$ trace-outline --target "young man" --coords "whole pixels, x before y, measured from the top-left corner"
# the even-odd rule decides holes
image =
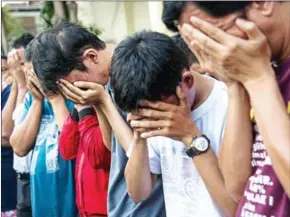
[[[7,58],[1,55],[1,69],[2,83],[1,100],[2,122],[2,126],[9,126],[7,127],[2,127],[1,144],[1,215],[4,217],[10,216],[12,217],[16,217],[17,190],[16,173],[13,167],[13,151],[9,143],[9,140],[13,125],[9,127],[10,118],[12,120],[12,110],[15,105],[16,100],[17,96],[17,84],[14,80],[11,85],[8,80],[9,74],[9,68],[7,64]]]
[[[10,139],[14,151],[17,155],[22,157],[26,155],[33,149],[33,153],[31,159],[30,170],[32,209],[32,213],[34,217],[58,217],[77,216],[77,212],[75,204],[74,179],[74,162],[64,160],[60,157],[58,147],[58,140],[59,132],[69,112],[73,107],[72,103],[66,100],[60,95],[50,95],[46,98],[44,98],[40,85],[32,68],[28,68],[26,74],[27,84],[29,91],[26,95],[22,105],[15,111],[15,126]],[[34,47],[34,40],[30,46]],[[28,58],[27,61],[32,62]],[[31,57],[34,55],[27,55]]]
[[[35,56],[33,63],[36,73],[45,89],[56,91],[59,89],[71,100],[77,103],[83,104],[94,105],[97,109],[99,121],[103,136],[104,142],[111,150],[111,160],[110,175],[108,197],[108,216],[113,217],[121,217],[125,216],[138,217],[144,216],[161,217],[165,216],[163,193],[160,179],[151,197],[142,203],[136,204],[132,201],[128,195],[124,172],[127,161],[126,153],[129,143],[132,139],[132,130],[127,127],[119,113],[112,102],[111,98],[104,90],[102,85],[106,85],[109,79],[109,69],[115,46],[114,45],[106,44],[91,33],[85,29],[77,25],[66,22],[61,22],[54,27],[51,31],[43,34],[38,37],[38,44],[35,50]],[[80,81],[84,81],[86,87],[79,89],[71,84]],[[109,121],[115,134],[111,134],[111,129],[107,122]],[[63,79],[57,87],[56,80]],[[70,91],[77,89],[77,93]],[[106,101],[106,105],[99,102]]]
[[[111,153],[104,144],[97,115],[92,106],[86,106],[75,104],[75,107],[71,115],[69,115],[61,131],[59,142],[61,156],[66,160],[72,160],[76,159],[76,172],[75,176],[76,184],[76,200],[79,212],[81,217],[88,217],[107,216],[107,199],[110,163],[111,157]]]
[[[166,216],[171,217],[182,216],[186,217],[195,216],[233,216],[236,210],[236,204],[227,193],[218,164],[217,157],[221,142],[227,109],[227,92],[224,84],[206,76],[190,72],[190,65],[185,55],[168,36],[159,33],[142,31],[135,34],[120,43],[116,49],[112,60],[111,73],[111,84],[115,94],[115,100],[120,109],[127,112],[134,112],[128,118],[134,130],[134,139],[128,153],[130,157],[125,172],[129,193],[134,201],[139,202],[148,198],[154,188],[157,177],[162,175],[166,209]],[[146,128],[147,124],[152,124],[150,129]],[[166,117],[170,115],[171,121]]]
[[[14,110],[24,101],[24,97],[28,90],[27,90],[25,78],[24,55],[24,51],[33,38],[32,34],[26,33],[14,41],[13,45],[13,49],[8,55],[8,64],[11,76],[14,78],[15,86],[11,90],[10,96],[4,109],[2,115],[2,139],[6,140],[6,144],[12,144],[8,142],[14,128],[13,115]],[[31,156],[30,154],[26,157],[20,158],[14,154],[13,161],[13,167],[17,174],[17,216],[22,217],[32,217],[31,208],[30,193],[29,168]]]
[[[284,20],[290,20],[290,2],[226,2],[222,3],[208,2],[188,2],[180,12],[180,16],[176,18],[182,26],[182,33],[193,51],[197,54],[206,55],[212,64],[204,65],[207,71],[228,83],[229,89],[229,107],[227,127],[225,131],[225,140],[222,149],[220,163],[228,189],[235,200],[240,202],[236,216],[279,216],[283,217],[290,216],[289,184],[290,164],[290,121],[286,106],[289,105],[290,97],[289,92],[290,78],[289,61],[290,51],[289,34],[290,24]],[[250,119],[249,120],[250,101],[255,114],[256,123],[253,124],[254,139],[252,142]],[[271,60],[276,62],[274,69],[271,65]],[[242,132],[244,136],[235,136]]]

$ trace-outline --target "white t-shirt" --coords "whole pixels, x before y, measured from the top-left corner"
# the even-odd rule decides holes
[[[147,140],[148,144],[149,158],[151,172],[155,174],[162,174],[165,202],[167,217],[221,217],[222,214],[212,199],[204,183],[191,158],[186,155],[186,146],[181,142],[165,137],[154,137]],[[216,155],[218,154],[224,130],[226,118],[228,101],[227,89],[223,82],[215,81],[213,90],[208,98],[205,102],[192,112],[192,118],[197,126],[203,134],[205,134],[211,141],[210,146]],[[129,156],[133,148],[131,147],[128,153]]]
[[[26,156],[22,157],[17,156],[14,152],[14,156],[13,165],[14,170],[18,173],[29,173],[30,171],[30,166],[32,154],[32,151],[30,151]],[[23,115],[25,107],[24,108],[24,104],[20,104],[14,111],[12,117],[14,121],[15,125],[15,127],[17,127],[20,121],[19,120],[23,119]]]

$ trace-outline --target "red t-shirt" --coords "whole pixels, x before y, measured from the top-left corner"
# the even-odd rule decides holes
[[[76,159],[76,171],[75,175],[76,183],[76,200],[80,215],[82,217],[101,216],[99,215],[107,216],[107,196],[109,176],[111,155],[110,151],[104,146],[102,135],[96,114],[86,108],[83,114],[79,121],[74,120],[70,114],[64,125],[60,136],[59,145],[61,156],[66,160]]]
[[[290,201],[273,169],[270,157],[268,155],[264,145],[262,137],[259,133],[257,125],[254,125],[254,142],[252,150],[252,161],[253,175],[249,178],[242,198],[239,205],[236,216],[239,217],[290,217]],[[278,81],[279,87],[285,101],[286,105],[290,106],[290,57],[279,68]]]

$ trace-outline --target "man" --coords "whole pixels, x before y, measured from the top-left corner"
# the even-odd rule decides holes
[[[27,86],[29,91],[26,95],[23,102],[15,112],[15,126],[12,134],[10,140],[15,153],[21,157],[25,156],[33,150],[30,166],[31,194],[32,213],[34,217],[58,217],[77,216],[77,212],[75,204],[74,179],[74,162],[64,160],[60,157],[58,149],[58,141],[59,131],[62,127],[66,116],[73,107],[72,103],[66,100],[60,95],[51,95],[44,97],[44,93],[41,89],[37,78],[29,64],[27,64],[26,74]],[[26,52],[26,61],[30,63],[33,56],[33,49],[36,41],[32,41]]]
[[[201,56],[207,56],[207,62],[203,66],[208,72],[230,84],[230,90],[228,118],[224,144],[222,148],[220,163],[228,189],[234,199],[240,202],[236,216],[289,216],[290,204],[289,198],[290,192],[289,184],[290,164],[289,154],[290,150],[290,123],[286,107],[290,100],[289,92],[290,78],[289,61],[290,51],[289,34],[290,24],[284,20],[290,20],[290,2],[226,2],[222,3],[212,2],[187,2],[174,20],[178,20],[183,36],[194,53]],[[254,141],[248,133],[251,129],[249,117],[250,102],[255,114],[256,123],[253,127]],[[273,69],[270,62],[275,61],[278,66]],[[238,132],[242,132],[244,136],[236,136]],[[273,123],[273,116],[275,112],[275,120]]]
[[[127,161],[126,153],[128,146],[132,139],[132,132],[124,122],[109,96],[101,85],[106,85],[109,79],[109,69],[115,46],[114,45],[106,44],[94,35],[83,28],[77,25],[66,22],[61,22],[54,27],[51,31],[38,37],[38,44],[35,50],[35,56],[33,63],[36,73],[45,89],[56,93],[59,89],[71,100],[77,103],[94,105],[97,110],[104,142],[111,151],[111,162],[109,186],[108,199],[108,216],[113,217],[124,217],[128,216],[135,217],[145,217],[149,216],[156,217],[164,217],[165,215],[162,188],[160,180],[158,185],[150,198],[142,203],[136,204],[132,201],[127,193],[127,188],[124,175],[124,172]],[[89,85],[80,89],[77,88],[70,83],[76,83],[81,81],[86,81],[85,85]],[[83,95],[78,95],[72,92],[69,88],[77,89]],[[108,120],[112,126],[115,135],[110,134],[110,128]],[[100,103],[105,95],[107,104]],[[60,83],[56,83],[60,80]]]
[[[2,122],[1,149],[1,199],[1,213],[3,217],[10,216],[16,217],[17,190],[16,174],[13,168],[13,151],[9,143],[10,133],[11,135],[13,125],[8,126],[12,117],[12,110],[15,106],[15,102],[17,97],[17,85],[15,81],[13,81],[12,86],[8,80],[9,76],[10,78],[9,68],[7,64],[7,59],[5,56],[1,56],[1,69],[2,83],[1,100]]]
[[[158,175],[162,175],[167,217],[182,216],[233,216],[236,209],[236,204],[227,193],[220,173],[216,156],[219,150],[227,108],[227,94],[225,85],[205,76],[190,72],[190,65],[185,55],[168,36],[159,33],[142,31],[137,33],[120,43],[116,49],[112,60],[111,73],[111,82],[115,95],[116,102],[120,109],[135,114],[128,117],[134,130],[134,139],[128,153],[130,157],[125,171],[129,194],[137,202],[144,200],[150,195]],[[198,153],[193,151],[193,145],[199,140],[204,140],[206,148]],[[144,130],[147,124],[151,124],[151,129]],[[152,109],[158,104],[158,108]],[[171,116],[171,122],[167,117]]]
[[[14,128],[13,115],[14,110],[23,102],[24,97],[28,90],[27,90],[25,78],[24,57],[24,51],[27,46],[33,38],[32,34],[26,33],[14,41],[13,45],[13,49],[8,55],[8,61],[9,69],[15,83],[15,85],[12,89],[6,105],[3,111],[2,118],[3,127],[2,130],[2,139],[6,140],[6,144],[10,144],[12,145],[9,141],[12,132]],[[17,173],[17,216],[28,216],[32,216],[31,211],[30,193],[29,168],[30,163],[31,155],[23,158],[19,158],[14,153],[14,160],[13,165],[14,169]]]

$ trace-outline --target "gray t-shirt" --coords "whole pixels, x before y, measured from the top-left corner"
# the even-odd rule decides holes
[[[163,191],[161,176],[158,180],[150,197],[145,201],[137,204],[132,201],[128,194],[127,187],[125,179],[124,172],[128,159],[125,152],[113,133],[112,139],[111,150],[111,163],[109,184],[108,199],[108,216],[111,217],[166,217],[164,198]],[[126,119],[126,114],[121,112],[120,112],[125,121]],[[108,90],[113,99],[112,91],[108,88]]]

